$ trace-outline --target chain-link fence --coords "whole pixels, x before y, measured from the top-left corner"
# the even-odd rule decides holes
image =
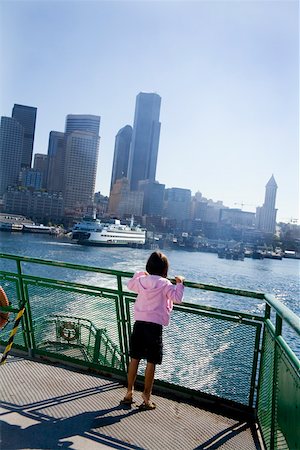
[[[210,399],[216,404],[238,405],[242,408],[257,409],[258,420],[266,447],[270,449],[299,448],[300,396],[299,360],[288,347],[281,335],[282,324],[285,320],[293,328],[299,339],[299,326],[294,316],[266,295],[264,315],[259,307],[260,314],[229,310],[188,303],[174,306],[170,327],[165,327],[163,332],[164,350],[163,362],[156,370],[156,383],[175,392],[189,392],[193,397]],[[129,338],[133,323],[133,310],[135,295],[124,289],[124,281],[133,274],[105,269],[91,268],[69,264],[39,261],[23,257],[9,257],[10,263],[9,271],[0,271],[0,282],[10,301],[10,306],[3,309],[9,312],[9,321],[0,332],[0,345],[5,348],[11,340],[16,316],[24,304],[25,312],[18,330],[13,338],[14,345],[33,355],[42,355],[50,358],[112,373],[117,373],[125,378],[128,360]],[[247,296],[262,302],[265,295],[213,286],[201,285],[185,282],[191,291],[209,290],[216,295]],[[139,368],[139,374],[143,375],[144,363]],[[22,262],[26,262],[26,272],[22,271]],[[15,260],[16,270],[11,269],[11,263]],[[30,264],[38,270],[28,270]],[[0,255],[3,259],[8,255]],[[64,268],[64,276],[60,275]]]

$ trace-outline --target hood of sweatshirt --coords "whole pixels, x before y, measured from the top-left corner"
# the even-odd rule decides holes
[[[161,289],[169,284],[169,282],[167,279],[157,275],[144,275],[146,276],[140,278],[139,281],[140,287],[144,293],[145,294],[154,294],[158,291],[161,291]]]

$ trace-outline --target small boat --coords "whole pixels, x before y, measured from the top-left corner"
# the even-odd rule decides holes
[[[266,251],[264,254],[264,258],[271,259],[283,260],[282,259],[282,254],[278,252],[270,251]]]
[[[253,250],[252,254],[252,258],[255,259],[264,259],[264,255],[262,251],[258,250]]]

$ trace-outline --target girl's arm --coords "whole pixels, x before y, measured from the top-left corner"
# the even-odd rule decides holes
[[[135,274],[127,283],[127,287],[131,290],[138,293],[139,291],[139,279],[144,276],[148,274],[147,273],[143,271],[135,273]]]
[[[175,303],[182,303],[183,299],[184,287],[183,282],[184,278],[180,276],[175,276],[176,283],[175,287],[173,284],[168,285],[166,294],[168,299]]]

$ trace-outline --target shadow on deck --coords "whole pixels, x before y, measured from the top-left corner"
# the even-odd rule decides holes
[[[1,392],[0,415],[0,433],[1,439],[0,450],[17,449],[82,449],[86,450],[111,449],[185,450],[198,449],[208,450],[217,449],[257,450],[261,448],[254,427],[249,423],[231,418],[184,403],[153,395],[153,399],[157,404],[157,410],[140,412],[137,407],[130,408],[118,405],[126,390],[121,384],[111,379],[72,370],[57,365],[53,365],[17,357],[9,357],[6,364],[0,367],[0,388]],[[136,402],[140,402],[140,393],[136,391]]]

